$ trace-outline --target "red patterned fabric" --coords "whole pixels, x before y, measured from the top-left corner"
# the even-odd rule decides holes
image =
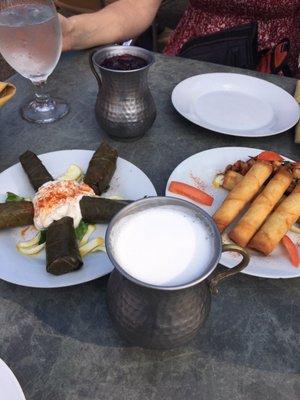
[[[291,43],[291,48],[289,60],[289,65],[295,74],[298,69],[298,59],[300,52],[300,0],[190,0],[190,4],[184,14],[165,49],[166,55],[177,55],[182,47],[189,39],[200,36],[204,36],[218,31],[224,29],[250,22],[257,21],[259,30],[258,38],[259,42],[259,50],[275,46],[282,38],[289,38]]]

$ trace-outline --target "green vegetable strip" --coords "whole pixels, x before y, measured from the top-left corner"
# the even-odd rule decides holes
[[[75,230],[75,234],[78,241],[80,241],[83,237],[87,231],[88,229],[88,224],[81,220],[80,224],[78,226]]]
[[[40,230],[41,235],[38,243],[39,245],[45,243],[46,241],[46,230],[42,230],[41,232]]]

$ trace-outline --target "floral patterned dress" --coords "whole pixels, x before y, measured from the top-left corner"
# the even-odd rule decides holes
[[[204,36],[221,30],[254,21],[258,21],[258,30],[259,50],[275,46],[279,41],[285,38],[290,38],[291,46],[289,61],[289,65],[294,73],[298,71],[298,59],[300,52],[300,0],[191,0],[189,5],[165,49],[165,53],[169,55],[177,55],[182,47],[189,39],[200,36]]]

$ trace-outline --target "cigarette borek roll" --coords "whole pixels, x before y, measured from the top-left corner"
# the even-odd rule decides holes
[[[263,225],[249,243],[249,247],[259,251],[267,255],[271,253],[275,248],[283,237],[291,227],[298,219],[300,215],[300,183],[298,183],[296,187],[290,195],[283,200],[275,210],[267,219]]]
[[[231,223],[244,208],[249,201],[251,201],[271,174],[273,170],[273,168],[271,164],[265,162],[257,161],[250,169],[244,177],[232,190],[228,195],[220,207],[213,216],[220,232],[223,232],[226,227]]]
[[[224,176],[224,180],[222,186],[225,189],[230,191],[243,179],[243,175],[237,172],[230,170],[226,172]]]
[[[278,172],[269,182],[263,190],[257,197],[251,205],[248,211],[243,216],[238,223],[229,234],[230,239],[231,239],[240,246],[245,247],[261,226],[277,204],[289,186],[292,181],[292,175],[286,168],[282,168]]]

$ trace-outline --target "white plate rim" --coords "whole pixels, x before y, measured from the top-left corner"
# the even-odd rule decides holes
[[[276,135],[287,131],[293,127],[299,120],[300,114],[299,105],[292,95],[285,90],[278,86],[266,80],[256,77],[251,76],[244,74],[231,73],[217,72],[210,72],[212,73],[207,73],[195,75],[192,76],[183,80],[176,85],[172,91],[171,97],[171,101],[173,106],[178,113],[183,117],[196,125],[204,128],[208,130],[213,133],[217,133],[237,137],[267,137]],[[207,124],[203,123],[200,124],[196,118],[193,118],[185,113],[178,107],[176,98],[178,89],[187,84],[193,80],[197,78],[208,76],[214,75],[219,76],[223,75],[230,76],[238,76],[242,77],[246,79],[252,79],[260,82],[267,85],[271,85],[280,91],[285,93],[285,95],[289,96],[292,103],[294,103],[295,111],[298,110],[298,116],[288,124],[286,126],[284,129],[274,130],[274,132],[260,134],[260,135],[251,134],[243,133],[234,133],[227,129],[216,129],[212,130]],[[263,128],[260,129],[263,130]]]
[[[264,149],[253,148],[249,147],[237,146],[226,146],[204,150],[194,154],[181,161],[174,169],[171,173],[168,179],[165,190],[165,195],[167,196],[183,198],[188,201],[190,200],[185,197],[182,197],[179,195],[174,194],[168,191],[168,188],[174,174],[193,158],[199,155],[208,154],[213,152],[226,151],[226,149],[237,151],[237,152],[241,150],[246,151],[256,152],[258,153],[264,151]],[[247,269],[240,272],[246,275],[262,278],[273,279],[291,279],[300,278],[300,267],[298,267],[299,273],[298,275],[292,275],[287,274],[282,277],[279,273],[277,276],[266,274],[261,272],[255,273],[247,271]],[[284,159],[288,161],[295,161],[291,159],[281,154]],[[222,265],[228,268],[232,268],[228,266],[222,261]],[[291,265],[291,271],[293,271],[293,267]],[[200,205],[194,202],[193,201],[193,204]],[[256,267],[259,269],[259,266]]]
[[[15,400],[26,400],[25,397],[24,393],[15,375],[6,363],[0,358],[0,373],[2,369],[2,373],[4,370],[6,374],[9,375],[9,376],[12,381],[14,385],[14,388],[18,394],[18,398]]]

